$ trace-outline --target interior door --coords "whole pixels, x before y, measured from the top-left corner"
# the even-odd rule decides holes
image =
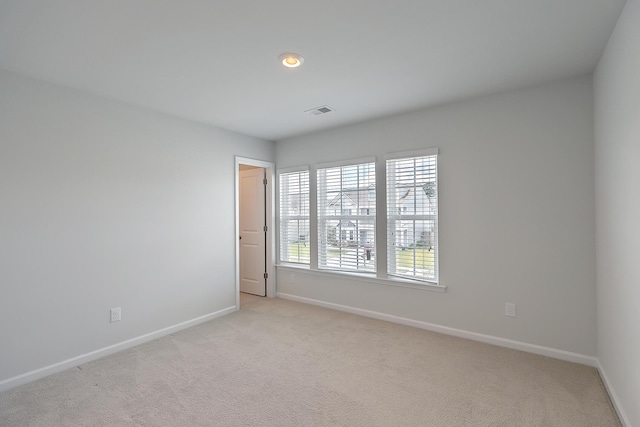
[[[239,242],[239,248],[240,291],[261,296],[266,296],[266,259],[265,202],[265,171],[262,167],[239,171],[239,227],[240,231]]]

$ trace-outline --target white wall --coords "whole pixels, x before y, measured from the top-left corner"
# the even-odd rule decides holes
[[[367,310],[571,352],[592,357],[596,355],[596,300],[595,277],[592,103],[592,81],[590,77],[582,77],[475,99],[445,106],[277,142],[276,161],[279,168],[373,155],[384,159],[384,153],[436,146],[440,148],[439,166],[440,204],[440,257],[441,283],[448,286],[447,293],[440,293],[361,282],[338,276],[329,278],[297,271],[294,284],[289,283],[289,272],[280,270],[277,285],[281,293]],[[517,303],[517,318],[504,317],[504,302]]]
[[[13,74],[0,72],[0,384],[13,385],[7,379],[133,338],[235,306],[234,251],[234,155],[274,161],[274,144],[107,100]],[[122,307],[122,322],[109,324],[109,308]]]
[[[640,1],[628,0],[622,14],[594,75],[595,100],[597,254],[598,320],[598,354],[600,363],[624,418],[629,426],[640,426],[640,308],[640,229],[638,221],[640,217],[640,7]]]

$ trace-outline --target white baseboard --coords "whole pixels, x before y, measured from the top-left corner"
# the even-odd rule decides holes
[[[631,424],[627,416],[609,379],[604,369],[599,361],[597,367],[605,387],[609,395],[613,405],[623,426],[624,427],[631,427]]]
[[[209,314],[174,325],[137,337],[81,355],[38,369],[22,374],[0,381],[0,392],[7,390],[74,367],[144,343],[211,320],[231,313],[238,310],[238,306],[233,306]]]
[[[527,352],[546,356],[567,361],[578,363],[594,367],[598,367],[598,359],[594,357],[562,350],[507,339],[453,328],[378,312],[333,303],[282,293],[277,293],[277,297],[359,315],[363,316],[419,328],[449,335]]]

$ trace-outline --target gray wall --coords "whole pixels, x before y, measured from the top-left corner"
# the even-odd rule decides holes
[[[336,275],[329,278],[297,271],[292,285],[288,271],[278,275],[278,292],[357,308],[591,356],[596,356],[596,322],[594,184],[592,113],[592,81],[588,76],[474,99],[445,106],[277,142],[276,161],[279,168],[373,155],[384,159],[384,153],[439,146],[440,224],[440,261],[441,283],[449,287],[446,294],[363,282]],[[517,318],[504,317],[504,302],[517,303]]]
[[[640,297],[640,156],[640,1],[628,0],[612,36],[594,75],[595,101],[597,253],[598,321],[598,354],[601,365],[617,401],[626,413],[627,426],[640,426],[640,312],[638,305]]]
[[[230,307],[235,306],[234,249],[234,155],[274,161],[274,144],[125,105],[5,72],[0,72],[0,357],[0,381]],[[122,307],[122,322],[109,324],[109,308]]]

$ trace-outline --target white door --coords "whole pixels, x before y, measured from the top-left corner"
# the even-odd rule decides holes
[[[265,171],[262,167],[247,170],[240,170],[239,175],[239,210],[239,228],[240,232],[239,241],[239,249],[240,291],[266,297],[266,245],[265,218],[265,187],[264,183]]]

